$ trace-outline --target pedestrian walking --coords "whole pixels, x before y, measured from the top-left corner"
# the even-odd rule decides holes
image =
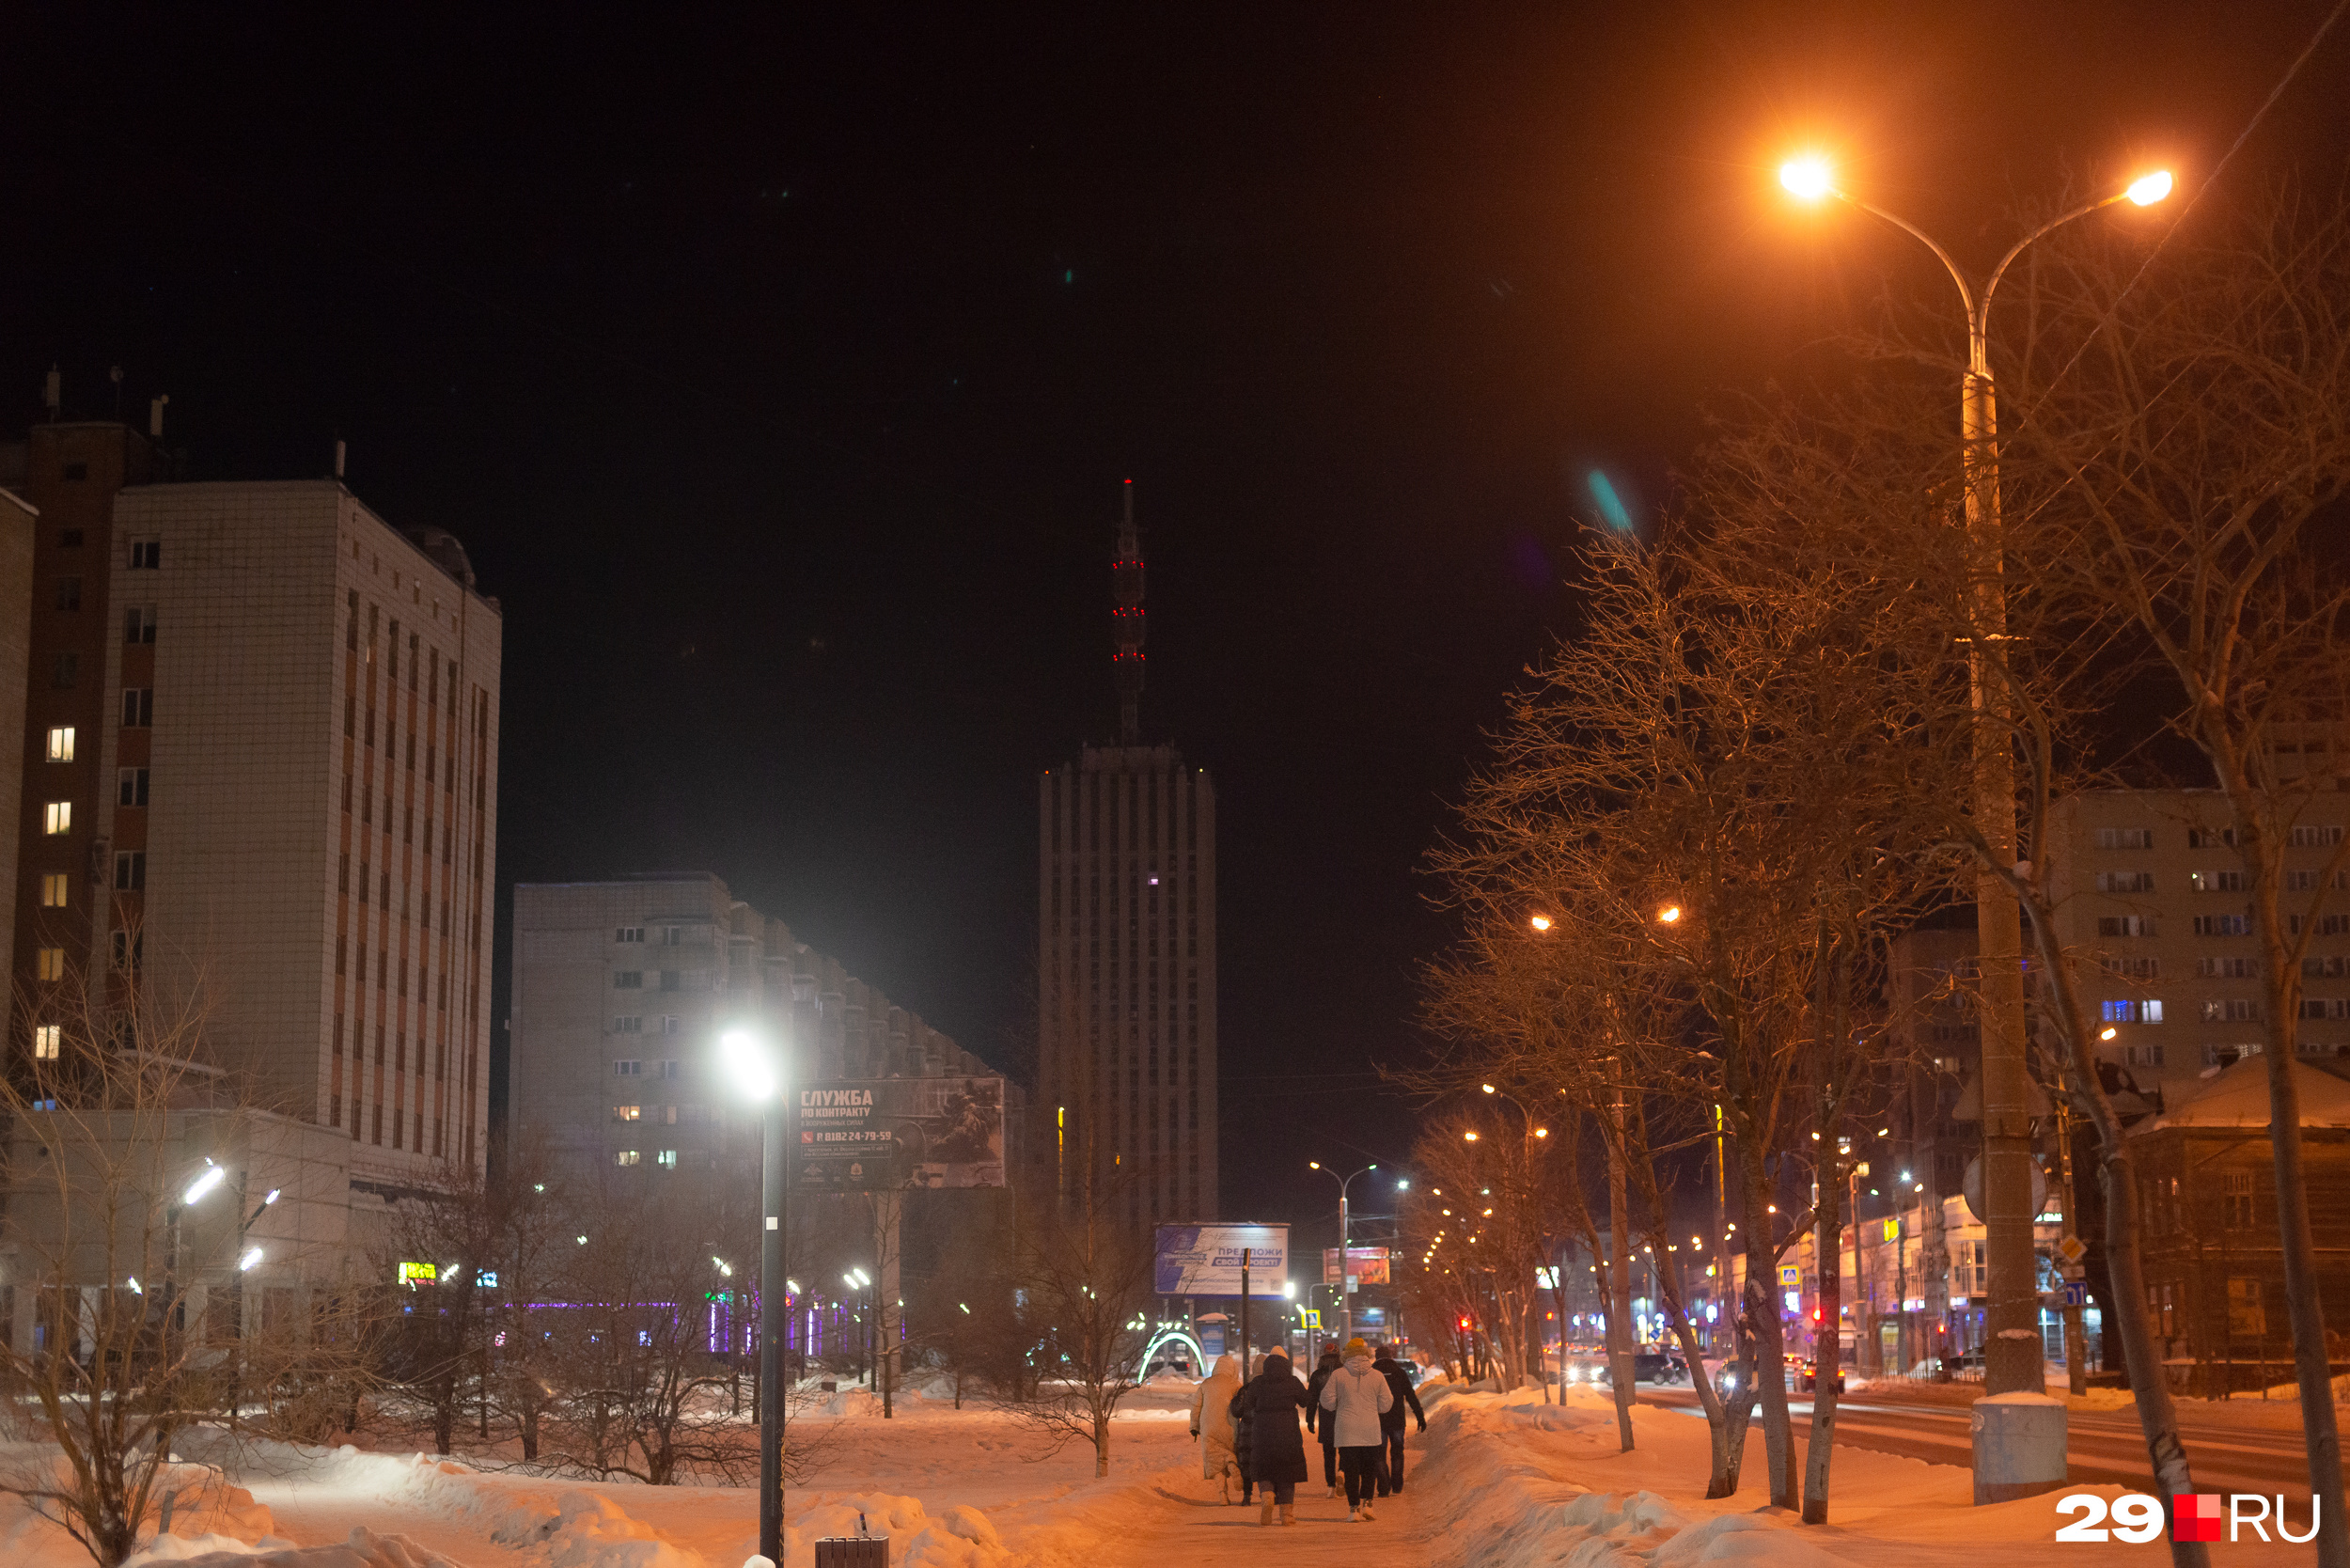
[[[1340,1368],[1325,1381],[1318,1402],[1325,1421],[1332,1424],[1349,1506],[1349,1522],[1368,1522],[1374,1517],[1371,1505],[1379,1470],[1383,1443],[1380,1419],[1393,1403],[1393,1393],[1385,1376],[1373,1370],[1368,1343],[1358,1336],[1346,1341]]]
[[[1335,1497],[1339,1495],[1339,1478],[1335,1423],[1320,1412],[1320,1396],[1328,1379],[1341,1365],[1340,1350],[1336,1342],[1324,1344],[1317,1368],[1308,1380],[1309,1402],[1307,1416],[1308,1431],[1316,1431],[1319,1417],[1319,1437],[1323,1453],[1324,1481],[1328,1497]]]
[[[1394,1358],[1394,1346],[1380,1345],[1371,1364],[1386,1380],[1395,1402],[1381,1415],[1385,1464],[1378,1480],[1378,1496],[1383,1497],[1402,1492],[1404,1474],[1403,1463],[1405,1414],[1418,1420],[1418,1432],[1426,1433],[1426,1419],[1408,1374]]]
[[[1237,1392],[1232,1403],[1236,1430],[1247,1433],[1241,1453],[1244,1467],[1260,1492],[1260,1526],[1273,1525],[1277,1505],[1281,1525],[1293,1525],[1295,1486],[1308,1478],[1299,1416],[1310,1407],[1310,1397],[1286,1356],[1276,1351],[1264,1357],[1263,1371]]]
[[[1245,1382],[1239,1388],[1235,1388],[1229,1406],[1232,1419],[1233,1435],[1232,1445],[1235,1462],[1241,1482],[1241,1505],[1245,1507],[1251,1501],[1256,1480],[1250,1462],[1248,1413],[1238,1401],[1238,1395],[1247,1386]],[[1251,1364],[1250,1382],[1262,1373],[1266,1356],[1259,1356]]]
[[[1218,1481],[1221,1500],[1230,1503],[1230,1484],[1236,1474],[1233,1428],[1230,1411],[1230,1397],[1241,1386],[1236,1360],[1229,1354],[1218,1357],[1208,1378],[1198,1386],[1190,1411],[1190,1433],[1200,1444],[1203,1479]]]

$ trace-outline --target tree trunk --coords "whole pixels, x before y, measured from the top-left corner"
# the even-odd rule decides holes
[[[1108,1472],[1108,1452],[1109,1424],[1107,1413],[1097,1408],[1092,1417],[1093,1442],[1095,1453],[1095,1473],[1097,1479],[1105,1478]]]
[[[1819,1184],[1816,1238],[1819,1326],[1815,1336],[1815,1371],[1810,1439],[1806,1459],[1802,1519],[1807,1524],[1827,1523],[1841,1355],[1841,1162],[1831,1152],[1822,1157],[1829,1166]],[[1832,1132],[1823,1148],[1834,1150]]]
[[[1787,1389],[1784,1341],[1776,1294],[1777,1255],[1769,1240],[1772,1217],[1758,1139],[1744,1137],[1747,1219],[1744,1229],[1747,1257],[1746,1296],[1757,1354],[1753,1375],[1761,1396],[1773,1506],[1794,1510],[1799,1507]]]
[[[2350,1522],[2343,1519],[2344,1479],[2326,1332],[2316,1272],[2315,1250],[2305,1180],[2297,1088],[2291,1077],[2292,1053],[2273,1046],[2265,1053],[2271,1113],[2271,1130],[2284,1280],[2316,1529],[2316,1560],[2322,1568],[2350,1568]],[[2293,1031],[2280,1017],[2274,1030],[2286,1047],[2298,1045]]]

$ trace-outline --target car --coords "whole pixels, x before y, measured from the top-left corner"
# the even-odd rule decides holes
[[[1815,1391],[1817,1380],[1817,1368],[1816,1357],[1807,1356],[1790,1364],[1794,1387],[1798,1391]],[[1836,1378],[1836,1390],[1841,1396],[1845,1390],[1845,1373],[1840,1365]]]

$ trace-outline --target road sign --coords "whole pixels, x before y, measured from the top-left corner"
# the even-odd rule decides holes
[[[1312,1330],[1319,1330],[1322,1326],[1320,1309],[1305,1308],[1299,1309],[1302,1327]]]
[[[2076,1236],[2067,1236],[2057,1245],[2056,1251],[2065,1263],[2072,1264],[2078,1263],[2088,1251],[2087,1246]]]
[[[2086,1304],[2087,1296],[2087,1289],[2085,1281],[2065,1281],[2062,1286],[2062,1303],[2068,1307],[2078,1307]]]

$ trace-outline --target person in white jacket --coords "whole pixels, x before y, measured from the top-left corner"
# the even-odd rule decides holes
[[[1237,1474],[1233,1448],[1234,1431],[1229,1404],[1241,1385],[1237,1363],[1230,1354],[1219,1356],[1208,1378],[1197,1387],[1190,1412],[1190,1433],[1200,1444],[1203,1479],[1217,1480],[1223,1501],[1230,1503],[1230,1483]]]
[[[1349,1505],[1349,1522],[1372,1519],[1371,1499],[1380,1471],[1384,1447],[1381,1418],[1395,1403],[1386,1374],[1374,1370],[1367,1342],[1357,1336],[1345,1343],[1341,1367],[1324,1382],[1320,1400],[1324,1421],[1332,1423]]]

